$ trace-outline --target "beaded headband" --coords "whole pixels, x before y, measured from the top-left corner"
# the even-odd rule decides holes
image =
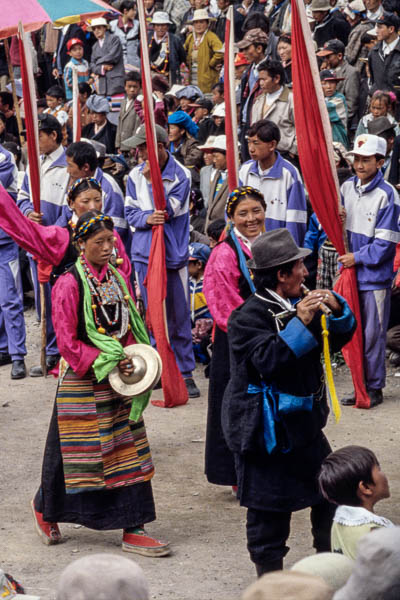
[[[232,191],[227,200],[225,208],[226,213],[229,218],[231,218],[234,212],[234,210],[239,201],[245,196],[247,195],[256,197],[261,203],[265,208],[265,201],[263,196],[260,191],[250,186],[242,186]]]
[[[103,221],[108,222],[114,223],[111,217],[102,213],[97,215],[82,223],[82,224],[74,233],[74,240],[76,241],[85,236],[88,232],[95,224]]]
[[[90,177],[85,177],[87,178],[81,178],[75,181],[75,182],[68,191],[67,195],[68,201],[71,201],[72,197],[73,194],[79,185],[84,182],[88,182],[95,184],[101,191],[101,186],[99,182],[94,178]]]

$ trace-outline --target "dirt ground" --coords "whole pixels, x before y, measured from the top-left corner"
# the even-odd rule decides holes
[[[239,600],[242,592],[256,575],[248,557],[245,539],[245,509],[241,508],[229,489],[208,484],[203,473],[203,461],[208,382],[198,368],[195,378],[202,392],[201,398],[190,401],[186,406],[167,410],[149,406],[145,418],[156,469],[153,485],[157,510],[157,520],[146,527],[150,533],[171,543],[174,552],[169,558],[153,559],[127,554],[142,566],[149,581],[152,598],[167,600]],[[54,598],[58,577],[65,566],[75,559],[96,552],[109,552],[121,555],[121,531],[98,532],[72,525],[60,525],[65,542],[53,547],[43,546],[34,529],[29,503],[39,484],[42,454],[56,388],[56,380],[52,378],[27,379],[15,382],[10,381],[10,366],[0,368],[0,567],[22,583],[27,593],[40,595],[43,600]],[[378,512],[400,524],[400,498],[399,461],[400,433],[398,428],[400,381],[389,368],[384,405],[368,411],[345,408],[339,425],[330,417],[326,432],[333,447],[337,448],[351,443],[369,446],[376,452],[391,485],[392,498],[379,505]],[[312,552],[308,510],[294,514],[286,566],[290,566],[298,559]],[[31,311],[27,313],[28,345],[27,367],[36,364],[39,353],[39,328]],[[334,373],[339,394],[351,390],[349,372],[344,366]],[[156,392],[153,397],[160,398],[162,392]]]

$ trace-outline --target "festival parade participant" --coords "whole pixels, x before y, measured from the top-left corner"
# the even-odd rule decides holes
[[[251,257],[251,246],[264,229],[264,223],[266,206],[262,194],[252,187],[241,187],[231,192],[226,205],[226,212],[229,222],[227,237],[212,251],[205,270],[203,289],[209,310],[215,322],[215,330],[210,372],[205,460],[205,470],[208,481],[213,484],[236,486],[236,475],[233,455],[226,444],[221,427],[221,407],[223,395],[230,376],[230,370],[227,331],[227,324],[231,312],[243,303],[253,290],[249,271],[246,265],[246,260]]]

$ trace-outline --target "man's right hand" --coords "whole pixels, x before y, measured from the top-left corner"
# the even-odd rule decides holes
[[[324,301],[324,298],[318,290],[311,292],[304,298],[296,304],[296,309],[298,318],[306,325],[310,323],[320,308],[320,304]]]
[[[60,74],[57,68],[54,68],[52,71],[52,76],[56,79],[58,79],[60,76]]]
[[[148,216],[147,220],[147,224],[152,225],[163,225],[165,222],[165,212],[162,210],[155,210],[152,214]]]
[[[31,211],[27,216],[27,218],[37,223],[42,224],[43,214],[44,213],[38,213],[34,211]]]

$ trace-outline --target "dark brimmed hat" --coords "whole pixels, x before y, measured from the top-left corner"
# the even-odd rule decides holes
[[[56,117],[48,113],[42,113],[38,115],[38,130],[53,130],[61,133],[61,125]]]
[[[323,69],[320,73],[320,80],[323,81],[332,81],[336,82],[339,81],[344,81],[345,78],[341,77],[338,77],[334,71],[332,70],[327,69]]]
[[[212,101],[205,98],[199,98],[194,101],[194,102],[189,104],[190,107],[198,108],[202,108],[206,109],[210,112],[212,111],[213,105]]]
[[[140,145],[147,142],[145,126],[141,125],[133,136],[124,140],[122,144],[123,148],[135,148]],[[162,143],[167,144],[169,140],[168,135],[165,129],[160,126],[161,125],[155,124],[156,137],[157,141]]]
[[[395,123],[390,122],[387,117],[382,116],[371,120],[368,124],[368,133],[374,135],[378,136],[385,132],[389,131],[393,131],[395,136]]]
[[[298,247],[294,239],[288,230],[284,228],[280,228],[261,234],[252,245],[252,250],[253,258],[247,261],[247,266],[253,270],[269,269],[293,261],[304,258],[310,254],[311,250]]]
[[[338,54],[340,53],[344,55],[345,51],[345,45],[340,40],[336,39],[332,39],[325,43],[322,49],[317,52],[317,56],[323,57],[332,54]]]
[[[396,27],[395,28],[396,32],[400,27],[400,19],[396,14],[392,12],[384,11],[382,15],[377,19],[376,24],[377,25],[383,24],[383,25]]]

